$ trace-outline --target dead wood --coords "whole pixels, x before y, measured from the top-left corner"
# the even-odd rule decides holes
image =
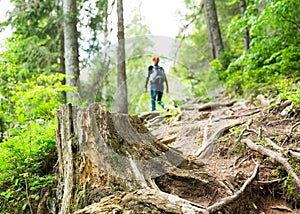
[[[107,112],[106,107],[99,104],[93,104],[85,108],[78,108],[74,106],[68,105],[61,107],[57,114],[58,127],[56,133],[58,156],[59,179],[58,198],[61,202],[60,213],[63,214],[71,213],[76,207],[74,202],[78,199],[80,202],[80,192],[84,191],[91,194],[82,188],[88,186],[99,189],[99,191],[113,191],[115,186],[119,186],[128,191],[134,190],[140,188],[150,188],[149,181],[151,179],[164,174],[180,164],[185,159],[179,152],[163,144],[155,138],[143,124],[137,116]],[[82,206],[81,201],[78,206]]]
[[[231,100],[233,101],[225,102],[218,102],[208,103],[204,104],[199,107],[198,106],[198,111],[211,110],[215,109],[219,107],[225,107],[223,106],[229,107],[233,105],[233,104],[237,102],[236,100]]]
[[[195,158],[205,159],[209,158],[212,154],[214,149],[217,142],[217,139],[221,137],[230,129],[236,126],[238,126],[246,122],[244,121],[239,121],[241,122],[236,122],[228,125],[226,126],[222,126],[217,129],[205,142],[203,142],[202,146],[194,155]]]
[[[221,201],[214,204],[208,207],[207,210],[210,214],[211,213],[218,211],[222,209],[227,205],[238,199],[244,192],[245,190],[248,186],[255,178],[258,172],[259,167],[259,163],[254,162],[256,166],[252,174],[246,181],[243,185],[240,190],[238,190],[235,194],[225,198],[221,200]]]
[[[58,127],[56,133],[58,156],[59,181],[57,193],[57,198],[61,202],[58,208],[61,214],[72,213],[92,202],[97,200],[96,195],[100,194],[102,198],[115,194],[116,190],[120,189],[125,193],[118,200],[121,204],[112,202],[108,206],[92,213],[101,213],[99,210],[107,210],[109,206],[116,211],[122,209],[123,211],[132,207],[127,207],[129,203],[138,204],[151,204],[159,210],[166,212],[182,213],[184,210],[196,213],[207,213],[202,205],[172,194],[161,191],[161,186],[156,183],[155,178],[170,178],[178,181],[187,180],[199,184],[203,184],[204,189],[211,185],[212,192],[219,187],[223,188],[214,178],[205,172],[201,173],[190,170],[202,166],[197,162],[186,158],[178,151],[167,146],[153,136],[137,116],[109,112],[101,104],[93,104],[85,108],[78,108],[71,105],[67,105],[60,108],[57,114]],[[188,188],[194,188],[187,182]],[[89,213],[88,210],[81,213]],[[100,206],[105,206],[106,202]]]
[[[76,211],[75,214],[80,214],[115,213],[145,213],[145,207],[148,207],[150,213],[156,212],[171,213],[177,214],[188,213],[208,214],[208,213],[203,206],[197,204],[181,198],[175,195],[166,193],[152,189],[148,190],[140,189],[130,193],[121,193],[112,195],[104,198],[98,203],[93,204],[83,209]]]
[[[296,184],[299,189],[300,187],[300,180],[297,174],[296,174],[291,166],[286,159],[282,157],[281,153],[275,152],[266,148],[265,148],[261,145],[254,144],[250,139],[242,139],[241,142],[246,144],[249,148],[260,153],[260,154],[265,155],[269,157],[273,160],[276,161],[284,166],[287,171],[291,174],[294,179]]]

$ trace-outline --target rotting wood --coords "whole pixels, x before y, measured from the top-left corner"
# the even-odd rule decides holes
[[[104,213],[128,213],[126,212],[134,213],[134,209],[143,204],[150,206],[157,211],[162,211],[165,213],[172,213],[176,214],[189,213],[208,214],[204,206],[189,201],[181,198],[175,195],[152,189],[148,190],[142,189],[137,190],[129,193],[125,193],[115,194],[104,198],[98,203],[96,203],[75,212],[75,214],[81,214]],[[135,210],[136,213],[142,213]]]
[[[300,180],[298,176],[294,171],[293,169],[286,159],[282,157],[281,153],[275,152],[266,148],[265,148],[261,145],[254,144],[250,139],[242,139],[241,142],[246,144],[249,148],[260,153],[260,154],[265,155],[269,157],[273,160],[276,161],[284,166],[287,171],[291,174],[294,179],[297,186],[300,190]]]
[[[79,208],[87,205],[85,201],[80,202],[80,197],[79,193],[84,191],[92,200],[96,192],[105,192],[103,196],[115,193],[115,188],[119,188],[128,193],[142,188],[145,191],[159,190],[153,179],[168,173],[172,176],[183,178],[192,179],[199,182],[203,180],[197,173],[193,173],[188,169],[180,168],[185,161],[188,168],[191,161],[180,154],[180,152],[165,145],[153,136],[137,116],[124,114],[111,113],[106,110],[105,106],[96,103],[84,108],[80,108],[69,105],[64,106],[60,108],[57,115],[58,127],[56,133],[59,158],[58,165],[59,170],[58,177],[59,175],[58,199],[62,202],[59,208],[59,214],[66,214],[74,212]],[[175,199],[182,204],[177,209],[190,209],[195,212],[204,213],[203,206],[179,197]],[[159,200],[158,195],[163,195],[163,198],[174,197],[165,193],[157,193],[156,197],[154,194],[151,203],[156,204],[161,202],[153,200]],[[91,187],[91,189],[81,189],[86,186]],[[170,203],[160,207],[170,206]]]

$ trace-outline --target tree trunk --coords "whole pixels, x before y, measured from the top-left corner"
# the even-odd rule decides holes
[[[204,4],[206,20],[208,31],[208,35],[209,37],[212,50],[212,58],[214,59],[218,57],[222,52],[224,48],[219,25],[216,7],[215,2],[215,0],[204,0]]]
[[[64,74],[64,75],[66,74],[65,63],[65,59],[64,54],[65,56],[64,40],[64,35],[62,31],[61,30],[59,38],[60,44],[60,73]],[[67,94],[66,92],[62,92],[64,99],[64,103],[67,103]],[[62,82],[63,85],[67,84],[66,83],[66,79],[63,79]]]
[[[245,52],[249,49],[250,45],[250,36],[249,29],[247,28],[245,29],[244,38],[244,52]],[[244,17],[247,9],[247,4],[245,0],[241,0],[241,6],[242,14]]]
[[[65,64],[66,74],[74,78],[66,78],[66,84],[72,86],[77,87],[78,93],[80,92],[79,75],[79,64],[78,41],[78,33],[76,25],[77,25],[77,11],[76,0],[63,0],[64,25],[64,38],[65,60]],[[79,98],[73,93],[67,92],[67,102],[71,102],[75,101]]]
[[[117,0],[117,4],[118,24],[118,60],[117,64],[118,73],[117,77],[118,81],[118,89],[117,104],[117,108],[119,113],[128,113],[128,109],[127,90],[126,74],[125,53],[125,48],[124,33],[123,12],[123,0]]]

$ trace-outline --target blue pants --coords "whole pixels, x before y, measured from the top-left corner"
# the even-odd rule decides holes
[[[157,99],[157,103],[163,107],[161,108],[164,108],[164,104],[161,100],[163,95],[163,91],[161,90],[156,90],[156,89],[155,85],[151,85],[151,89],[150,93],[151,97],[151,103],[152,111],[155,111],[156,109],[156,101]]]

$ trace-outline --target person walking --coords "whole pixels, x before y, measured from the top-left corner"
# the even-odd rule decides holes
[[[164,108],[164,104],[162,101],[163,94],[164,90],[164,82],[166,85],[166,93],[169,93],[168,81],[167,80],[163,67],[162,67],[158,65],[159,61],[159,57],[155,56],[152,59],[153,65],[148,66],[148,73],[145,85],[144,91],[147,92],[148,90],[147,91],[148,82],[150,82],[150,89],[151,103],[151,107],[152,111],[156,111],[156,101],[163,108]]]

